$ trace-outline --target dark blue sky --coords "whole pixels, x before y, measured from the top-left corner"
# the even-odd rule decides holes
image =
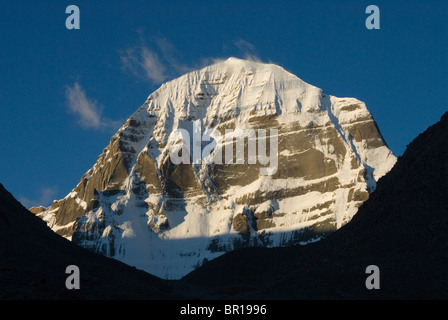
[[[0,182],[26,205],[50,204],[51,200],[62,198],[78,183],[81,176],[93,165],[112,135],[161,83],[211,63],[216,59],[234,56],[276,63],[305,81],[322,89],[328,94],[340,97],[354,97],[364,101],[377,122],[386,141],[396,155],[401,155],[410,141],[439,119],[448,108],[445,94],[448,83],[448,35],[448,1],[167,1],[74,1],[1,1],[0,6]],[[68,30],[65,25],[66,17],[65,8],[73,3],[80,8],[80,30]],[[380,30],[368,30],[365,26],[366,6],[376,4],[380,10]]]

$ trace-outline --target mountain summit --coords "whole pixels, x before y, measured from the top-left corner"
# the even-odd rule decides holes
[[[272,247],[318,240],[350,221],[360,206],[376,188],[376,182],[394,166],[396,158],[388,148],[364,103],[354,98],[339,98],[324,94],[322,90],[305,82],[276,65],[230,58],[166,83],[148,97],[145,102],[114,135],[92,168],[83,175],[78,185],[63,199],[56,201],[48,208],[32,208],[54,231],[80,245],[142,269],[160,277],[172,279],[180,278],[205,262],[233,249],[248,246]]]

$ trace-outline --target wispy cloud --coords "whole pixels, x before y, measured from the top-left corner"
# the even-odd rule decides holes
[[[193,70],[193,68],[182,63],[179,58],[179,54],[176,48],[167,38],[163,37],[158,37],[154,39],[154,43],[156,44],[168,67],[168,68],[173,75],[179,74],[183,74],[189,72]]]
[[[80,125],[84,128],[97,129],[101,129],[115,127],[120,124],[117,122],[102,116],[102,107],[95,101],[87,97],[85,91],[78,82],[75,82],[73,86],[66,86],[65,97],[66,95],[66,104],[69,112],[73,113],[78,117],[78,121]]]
[[[32,200],[23,196],[19,198],[19,200],[22,204],[24,206],[27,208],[42,206],[49,206],[55,198],[59,189],[56,187],[41,187],[40,192],[38,200]]]
[[[166,73],[166,69],[164,65],[161,61],[157,53],[142,45],[127,49],[121,57],[121,61],[123,66],[125,70],[130,71],[134,75],[138,77],[142,77],[150,81],[155,84],[158,84],[164,81],[168,77]]]
[[[241,50],[246,51],[253,51],[255,50],[255,46],[249,42],[241,38],[235,41],[234,40],[234,45]]]
[[[236,40],[229,43],[225,43],[223,46],[223,51],[227,52],[230,56],[229,55],[221,57],[202,57],[200,61],[199,65],[195,66],[196,69],[200,68],[227,60],[231,56],[243,59],[256,62],[263,62],[256,52],[256,47],[252,43],[240,38]]]
[[[154,37],[149,41],[144,39],[143,32],[139,31],[139,39],[138,44],[134,46],[121,51],[120,56],[123,69],[128,72],[141,79],[148,81],[153,84],[160,84],[165,81],[179,76],[186,73],[226,59],[229,57],[200,57],[197,63],[188,65],[181,62],[180,54],[176,47],[166,38],[162,36]],[[256,47],[251,43],[241,38],[229,43],[224,46],[227,50],[233,52],[233,55],[245,59],[258,62],[262,62],[256,51]]]
[[[257,55],[255,46],[251,43],[241,38],[233,42],[236,48],[238,48],[242,55],[243,55],[244,59],[257,62],[262,62],[258,55]]]
[[[141,79],[147,80],[153,84],[160,84],[165,81],[181,75],[185,73],[193,70],[193,69],[180,62],[176,48],[169,40],[163,37],[155,37],[150,41],[145,41],[140,31],[140,40],[138,44],[134,46],[121,51],[120,53],[120,57],[123,69],[128,72]]]
[[[76,81],[72,87],[66,85],[66,92],[67,106],[70,112],[74,113],[79,117],[79,121],[80,125],[86,128],[98,128],[102,125],[101,116],[101,111],[98,107],[96,102],[88,99],[84,90]]]

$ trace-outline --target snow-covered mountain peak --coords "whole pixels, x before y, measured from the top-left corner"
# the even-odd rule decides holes
[[[288,120],[286,115],[304,112],[316,112],[329,105],[328,99],[323,99],[322,90],[305,82],[277,65],[267,64],[234,58],[230,58],[199,70],[188,73],[179,78],[166,83],[148,97],[145,103],[147,113],[152,116],[164,118],[165,132],[169,133],[179,125],[179,120],[201,120],[204,127],[208,128],[219,122],[225,121],[231,118],[237,119],[242,124],[247,123],[247,118],[256,115],[262,116],[273,115],[280,116],[279,121]],[[312,117],[304,115],[301,124],[306,125]],[[173,125],[167,129],[166,125]],[[162,143],[166,143],[166,136]],[[174,120],[173,124],[169,119]],[[142,110],[138,111],[146,113]]]
[[[241,246],[275,246],[316,241],[349,221],[376,186],[376,181],[391,169],[396,159],[385,143],[364,103],[354,98],[339,98],[325,94],[322,90],[305,82],[279,66],[234,58],[230,58],[184,75],[166,83],[149,95],[144,103],[115,134],[93,167],[85,173],[80,182],[64,199],[54,202],[51,208],[35,210],[55,231],[83,246],[125,262],[164,278],[179,278],[206,261]]]

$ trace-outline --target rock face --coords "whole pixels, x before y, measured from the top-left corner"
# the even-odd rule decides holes
[[[439,121],[417,136],[408,146],[391,171],[378,182],[377,189],[361,207],[352,220],[323,240],[303,246],[293,246],[269,249],[258,247],[245,248],[227,253],[195,270],[182,279],[206,289],[196,299],[273,300],[332,300],[336,299],[353,300],[359,299],[398,300],[448,300],[448,160],[448,111]],[[376,265],[379,271],[378,289],[367,289],[371,272],[367,272],[367,266]]]
[[[364,103],[354,98],[339,98],[324,94],[322,90],[306,83],[278,66],[230,58],[164,84],[147,98],[145,102],[113,136],[93,167],[84,174],[79,183],[65,198],[55,202],[48,208],[32,208],[34,212],[59,234],[82,246],[112,257],[161,277],[173,279],[179,278],[205,262],[233,249],[246,246],[262,246],[269,247],[316,241],[350,221],[358,208],[376,188],[376,181],[393,167],[397,159],[388,148]]]

